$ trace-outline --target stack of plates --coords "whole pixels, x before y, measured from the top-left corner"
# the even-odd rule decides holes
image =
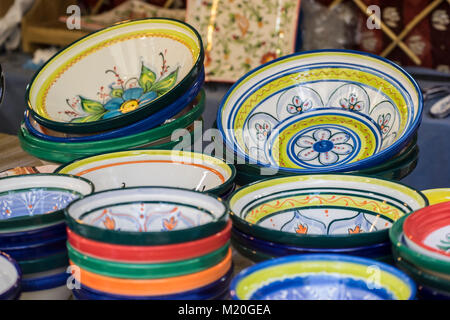
[[[67,257],[65,224],[63,210],[69,203],[76,199],[93,192],[93,185],[84,178],[54,174],[35,174],[33,175],[14,176],[0,179],[0,250],[5,252],[17,261],[22,271],[22,292],[21,299],[67,299],[70,295],[70,291],[66,287],[68,259]]]
[[[8,254],[0,251],[0,300],[16,300],[20,297],[21,283],[21,272],[20,268],[15,260],[11,258]]]
[[[231,251],[229,244],[231,225],[228,219],[228,209],[218,198],[205,194],[184,189],[157,187],[138,187],[96,193],[74,202],[66,210],[66,218],[68,226],[68,249],[74,277],[76,281],[73,292],[76,299],[219,299],[227,296],[232,273]]]
[[[193,143],[195,121],[200,120],[205,106],[205,94],[202,88],[204,81],[204,52],[200,36],[191,26],[179,21],[158,18],[125,22],[88,35],[58,53],[47,62],[35,76],[27,91],[28,106],[23,123],[18,135],[24,150],[35,156],[45,160],[62,163],[95,154],[137,148],[171,149],[176,146],[183,147],[189,146]],[[183,129],[176,140],[172,140],[172,132],[178,129]]]
[[[418,294],[420,298],[427,299],[450,299],[450,202],[445,202],[427,207],[417,211],[410,215],[402,218],[395,223],[390,232],[390,238],[393,245],[392,249],[395,257],[397,266],[402,269],[412,277],[418,285]]]
[[[295,54],[274,60],[251,71],[240,79],[228,92],[222,101],[218,111],[217,124],[227,149],[233,152],[239,164],[237,182],[243,184],[276,174],[280,175],[342,172],[375,175],[392,179],[401,179],[413,170],[417,162],[418,151],[415,138],[422,117],[423,101],[421,92],[416,82],[400,67],[385,59],[365,53],[343,50],[323,50]]]
[[[340,174],[342,175],[307,175],[267,179],[241,188],[232,195],[229,202],[234,229],[232,235],[233,246],[244,255],[256,262],[286,255],[312,253],[337,253],[364,257],[392,263],[393,262],[388,233],[394,221],[411,212],[427,205],[427,200],[420,192],[396,182],[370,177]]]
[[[226,199],[235,189],[234,180],[236,171],[233,165],[226,163],[219,159],[198,153],[181,151],[159,150],[133,150],[99,155],[82,159],[63,165],[56,170],[60,173],[70,174],[86,178],[94,183],[96,191],[103,191],[109,189],[143,186],[160,186],[182,188],[211,193]]]
[[[231,286],[231,297],[236,300],[410,300],[415,298],[416,292],[416,287],[414,283],[407,275],[391,266],[373,260],[350,256],[336,255],[311,254],[311,255],[294,256],[275,259],[257,264],[243,271],[233,279]]]

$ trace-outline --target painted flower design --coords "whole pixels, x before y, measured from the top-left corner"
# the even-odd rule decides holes
[[[318,129],[313,132],[312,136],[308,135],[304,135],[299,138],[296,143],[297,147],[301,148],[297,155],[299,159],[305,162],[310,162],[318,159],[319,163],[325,166],[335,164],[342,158],[352,153],[355,147],[348,143],[350,137],[346,132],[338,132],[333,134],[329,129]]]
[[[364,107],[364,103],[363,101],[359,101],[355,93],[350,93],[349,97],[340,99],[340,106],[344,109],[354,111],[361,111]]]
[[[287,105],[287,111],[291,114],[298,114],[308,110],[311,109],[312,105],[312,101],[309,99],[302,100],[299,96],[295,96],[292,98],[292,102]]]
[[[382,133],[382,134],[386,134],[389,132],[390,128],[389,124],[391,119],[391,115],[388,113],[389,114],[385,114],[379,115],[377,122],[379,126]]]
[[[271,130],[270,126],[268,123],[264,122],[262,123],[256,123],[255,125],[256,133],[256,137],[258,141],[265,141],[267,138]]]
[[[103,107],[107,110],[103,118],[104,119],[112,118],[135,110],[157,98],[157,94],[154,90],[146,93],[145,94],[143,88],[131,88],[126,90],[122,93],[121,97],[114,98],[108,101]]]

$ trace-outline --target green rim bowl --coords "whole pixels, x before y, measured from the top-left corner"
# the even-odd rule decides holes
[[[330,174],[328,175],[308,175],[272,178],[248,185],[233,193],[229,201],[233,226],[243,232],[268,241],[314,248],[337,248],[365,246],[388,241],[388,231],[393,222],[402,216],[428,205],[426,197],[418,191],[400,183],[374,177],[343,174]]]
[[[218,198],[211,195],[185,189],[161,187],[137,187],[99,192],[74,202],[65,209],[66,221],[69,228],[80,236],[93,240],[116,244],[151,246],[187,242],[210,236],[224,229],[228,220],[228,206]]]

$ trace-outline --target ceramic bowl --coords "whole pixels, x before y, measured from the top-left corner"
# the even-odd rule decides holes
[[[0,252],[0,300],[8,300],[15,299],[19,293],[21,289],[21,282],[22,274],[20,269],[17,263],[7,254],[3,252]]]
[[[73,273],[74,277],[84,285],[95,290],[106,292],[117,295],[148,296],[153,296],[168,295],[180,293],[203,287],[220,279],[228,272],[232,265],[231,250],[229,250],[226,258],[216,265],[202,271],[186,275],[168,278],[156,279],[129,279],[109,277],[90,272],[78,266],[77,272]],[[72,266],[75,266],[72,262]]]
[[[402,216],[427,205],[427,199],[420,192],[399,183],[372,177],[336,174],[334,175],[306,175],[267,179],[244,187],[235,192],[229,201],[233,225],[241,231],[257,238],[275,242],[303,247],[322,248],[345,248],[371,245],[388,242],[388,231],[394,221]]]
[[[12,247],[20,245],[35,245],[40,243],[44,239],[53,239],[62,237],[67,235],[65,230],[66,226],[65,222],[59,222],[59,223],[52,225],[44,227],[31,230],[19,231],[14,232],[0,233],[0,240],[1,246],[5,248]]]
[[[426,196],[429,201],[430,205],[432,205],[444,202],[450,202],[450,188],[439,188],[437,189],[430,189],[422,191],[422,193]]]
[[[10,255],[12,258],[19,262],[25,260],[30,260],[42,258],[50,255],[60,253],[66,251],[66,242],[68,236],[64,235],[57,238],[47,239],[42,239],[40,243],[34,244],[30,244],[15,246],[4,247],[0,244],[0,251],[3,251]]]
[[[59,268],[35,274],[24,275],[22,282],[22,293],[20,297],[21,300],[66,300],[70,297],[71,293],[70,289],[67,286],[67,280],[70,275],[65,268]]]
[[[28,87],[26,96],[29,110],[37,121],[48,128],[64,132],[85,133],[113,129],[136,122],[152,114],[174,102],[193,85],[203,67],[204,52],[200,35],[190,26],[182,22],[168,19],[155,18],[124,22],[91,34],[75,42],[52,57],[37,73]]]
[[[207,194],[183,189],[160,187],[137,187],[99,192],[74,202],[65,210],[67,224],[70,229],[83,237],[93,240],[110,243],[126,245],[163,245],[196,240],[210,236],[224,229],[228,220],[228,208],[220,199]]]
[[[403,227],[404,239],[406,243],[411,249],[434,258],[443,260],[450,263],[450,202],[445,202],[424,208],[413,213],[406,218]]]
[[[369,259],[340,255],[299,255],[275,259],[257,264],[243,271],[234,278],[230,286],[232,299],[247,300],[389,300],[409,300],[414,299],[416,292],[416,287],[413,281],[402,272],[388,265]],[[374,279],[374,272],[378,273],[376,283]]]
[[[124,127],[94,134],[72,134],[56,131],[46,128],[33,119],[30,112],[26,111],[24,119],[24,123],[28,131],[35,136],[41,139],[50,141],[63,143],[96,141],[122,137],[138,133],[149,130],[158,126],[165,122],[168,119],[175,117],[191,104],[195,102],[194,100],[198,95],[204,82],[204,72],[203,70],[199,77],[191,88],[182,95],[181,97],[171,104],[148,117]]]
[[[30,260],[26,260],[18,262],[23,274],[26,275],[30,274],[34,274],[43,272],[47,272],[48,270],[52,270],[56,268],[60,268],[67,267],[69,263],[68,260],[67,250],[56,254],[47,256],[37,259]]]
[[[63,209],[71,202],[76,199],[94,192],[94,187],[92,183],[84,178],[67,175],[57,174],[33,174],[31,175],[25,175],[13,176],[0,179],[0,229],[6,230],[34,225],[45,224],[60,222],[64,220]]]
[[[155,296],[136,296],[116,295],[105,292],[103,292],[87,287],[82,284],[80,289],[73,290],[74,296],[80,300],[204,300],[213,299],[216,297],[221,295],[224,291],[228,292],[229,288],[228,289],[233,273],[233,267],[231,267],[225,275],[219,279],[205,286],[196,289],[190,290],[176,294]]]
[[[134,151],[126,151],[100,155],[79,160],[59,167],[56,172],[81,176],[93,182],[97,191],[124,187],[147,186],[162,186],[175,187],[207,192],[219,195],[226,191],[230,188],[235,176],[235,170],[234,166],[216,158],[198,153],[181,151],[159,150],[138,150]]]
[[[352,171],[372,167],[392,157],[411,141],[421,121],[423,107],[422,94],[416,82],[400,67],[385,59],[370,54],[343,50],[322,50],[294,54],[274,60],[249,72],[230,89],[222,101],[218,111],[217,124],[228,149],[233,150],[239,158],[262,167],[276,168],[283,172],[301,173],[336,172]],[[381,132],[381,141],[376,142],[377,133],[368,122],[361,119],[370,117]],[[354,118],[329,113],[328,108],[351,112]]]
[[[447,261],[441,259],[437,259],[428,255],[426,255],[421,252],[416,251],[406,245],[405,241],[405,237],[403,231],[403,227],[406,217],[406,216],[397,220],[389,231],[389,235],[392,245],[392,252],[395,257],[400,257],[414,266],[422,268],[430,271],[444,274],[448,274],[450,269],[450,263]]]

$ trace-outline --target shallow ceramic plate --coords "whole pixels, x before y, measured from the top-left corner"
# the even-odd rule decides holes
[[[134,151],[126,151],[100,155],[80,160],[64,165],[56,170],[56,172],[81,176],[93,182],[97,191],[124,187],[147,186],[163,186],[183,188],[213,193],[219,195],[229,187],[234,179],[235,173],[234,166],[212,157],[198,153],[180,151],[160,150],[138,150]]]
[[[131,21],[117,24],[84,37],[58,53],[49,60],[34,77],[27,91],[28,108],[38,122],[52,129],[65,132],[95,132],[119,127],[141,120],[173,102],[191,87],[203,67],[203,49],[200,35],[190,26],[177,20],[155,18]]]
[[[374,260],[342,255],[313,255],[301,255],[279,258],[257,264],[243,271],[234,278],[230,286],[232,299],[239,300],[381,300],[410,300],[415,298],[416,287],[413,281],[402,272],[388,265]],[[376,281],[374,275],[375,271],[377,273]]]
[[[390,158],[400,151],[412,138],[421,120],[423,106],[422,95],[417,84],[404,70],[387,60],[370,54],[340,50],[324,50],[295,54],[277,59],[253,70],[239,80],[228,92],[222,101],[218,112],[217,125],[222,134],[227,147],[248,162],[264,167],[274,168],[267,151],[274,127],[293,122],[290,117],[297,117],[307,111],[316,112],[323,108],[335,108],[369,116],[376,124],[382,133],[382,143],[378,152],[365,158],[358,157],[348,162],[342,161],[344,149],[339,149],[339,141],[329,140],[338,131],[316,138],[310,133],[310,139],[301,142],[296,154],[300,152],[309,153],[309,157],[303,156],[307,163],[309,158],[317,167],[301,167],[281,164],[280,171],[303,173],[358,170],[376,165]],[[345,120],[341,125],[341,138],[348,141],[352,124],[347,124]],[[301,131],[294,126],[290,133],[296,135]],[[288,153],[289,149],[279,149],[280,156]],[[312,160],[329,158],[319,165]],[[345,153],[354,149],[345,146]],[[286,144],[291,140],[281,141]],[[323,125],[329,124],[328,119]]]
[[[422,191],[422,192],[428,199],[430,203],[430,205],[432,205],[444,202],[450,202],[450,188],[439,188],[437,189],[430,189]]]
[[[41,139],[56,142],[66,143],[71,142],[83,142],[104,140],[121,137],[146,131],[156,127],[160,125],[168,120],[172,121],[182,116],[192,109],[192,105],[197,104],[200,100],[198,96],[204,81],[204,72],[202,72],[199,78],[190,89],[174,102],[170,105],[148,117],[124,127],[93,134],[73,134],[56,131],[46,128],[33,119],[30,112],[26,111],[24,121],[26,127],[30,133]]]
[[[339,175],[306,175],[267,179],[244,187],[235,192],[229,201],[234,227],[246,233],[265,240],[307,247],[326,248],[336,248],[365,246],[388,241],[388,231],[393,222],[404,215],[427,205],[427,200],[420,192],[401,184],[377,178],[343,174]]]
[[[65,211],[68,225],[71,230],[80,235],[89,239],[118,244],[135,245],[151,245],[177,243],[195,240],[212,235],[224,229],[228,219],[228,209],[222,201],[210,195],[183,189],[158,187],[136,187],[131,188],[99,192],[74,202]]]
[[[437,259],[441,259],[450,262],[450,202],[446,202],[424,208],[413,213],[406,218],[403,226],[404,238],[408,246],[414,250],[433,257]]]
[[[67,175],[57,174],[33,174],[27,175],[12,176],[0,179],[0,229],[11,229],[23,227],[60,222],[64,220],[63,209],[74,200],[94,192],[94,187],[92,183],[84,178]]]
[[[20,290],[21,278],[21,272],[19,267],[17,263],[6,253],[0,252],[0,300],[8,300],[13,298],[17,295]]]

